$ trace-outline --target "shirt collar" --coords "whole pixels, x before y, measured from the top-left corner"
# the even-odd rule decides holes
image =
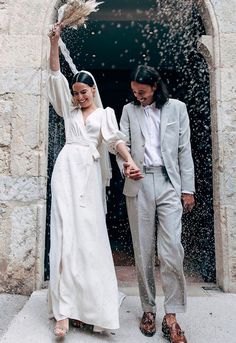
[[[143,108],[145,112],[145,114],[149,115],[147,114],[149,114],[148,111],[151,110],[157,110],[156,105],[156,103],[155,102],[151,103],[151,104],[144,107]]]

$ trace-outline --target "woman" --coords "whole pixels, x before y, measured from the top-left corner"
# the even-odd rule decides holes
[[[54,35],[50,37],[51,46],[50,57],[49,98],[58,115],[63,116],[65,124],[66,142],[58,157],[54,167],[51,184],[52,190],[51,229],[50,270],[49,305],[56,322],[54,332],[56,336],[63,337],[67,333],[69,326],[69,318],[89,324],[104,329],[116,329],[120,326],[118,313],[119,307],[117,283],[108,236],[106,227],[103,188],[108,169],[106,165],[106,158],[102,160],[103,173],[101,172],[100,153],[103,140],[107,145],[110,152],[120,154],[129,164],[131,168],[138,170],[129,153],[123,141],[124,135],[119,131],[114,113],[111,108],[103,109],[100,100],[99,95],[94,78],[89,72],[82,71],[75,75],[72,84],[72,97],[67,81],[60,71],[58,41],[60,37],[61,27],[57,23],[53,30]]]

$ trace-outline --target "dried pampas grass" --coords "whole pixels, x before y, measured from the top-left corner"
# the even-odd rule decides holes
[[[59,18],[58,16],[59,21],[63,28],[64,27],[71,27],[76,28],[85,25],[86,20],[87,20],[90,13],[98,11],[98,6],[104,2],[96,2],[96,0],[69,0],[66,4],[61,7],[58,12],[59,14]]]

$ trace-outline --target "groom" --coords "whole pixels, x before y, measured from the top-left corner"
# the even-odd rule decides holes
[[[164,304],[165,314],[162,324],[162,330],[166,338],[172,343],[187,343],[186,338],[176,319],[176,313],[184,312],[186,308],[186,288],[183,267],[184,252],[181,242],[181,219],[183,211],[191,211],[194,206],[194,167],[191,153],[189,120],[185,104],[177,100],[169,99],[167,91],[159,75],[154,68],[147,66],[140,66],[132,73],[131,86],[134,97],[134,101],[124,106],[120,124],[121,131],[126,135],[133,159],[142,172],[134,172],[127,163],[122,164],[121,158],[117,159],[121,170],[124,166],[124,172],[126,177],[124,189],[133,243],[143,314],[140,324],[140,330],[146,336],[153,336],[156,331],[155,318],[156,312],[155,297],[156,293],[154,273],[156,242],[158,247],[158,256],[160,263],[160,274],[165,300]],[[157,230],[157,243],[156,240],[156,228]]]

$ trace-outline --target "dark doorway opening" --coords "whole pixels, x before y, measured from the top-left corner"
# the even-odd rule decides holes
[[[118,119],[120,118],[123,105],[129,101],[129,76],[131,71],[137,64],[146,63],[155,67],[159,70],[168,87],[171,97],[184,101],[187,105],[189,113],[192,133],[191,139],[196,178],[196,192],[197,206],[193,212],[183,216],[183,243],[185,250],[185,268],[188,276],[198,273],[206,282],[215,281],[215,262],[213,206],[211,133],[210,104],[210,88],[208,67],[202,56],[197,53],[197,39],[205,33],[201,18],[196,7],[191,4],[191,11],[186,25],[173,34],[166,16],[157,22],[150,14],[150,19],[130,20],[124,13],[114,18],[116,2],[105,4],[106,20],[102,20],[102,8],[100,12],[100,18],[90,21],[87,28],[76,31],[70,30],[63,32],[63,38],[78,69],[86,69],[91,71],[95,77],[103,100],[103,105],[114,108]],[[110,187],[107,192],[108,198],[108,206],[107,223],[114,259],[116,265],[134,265],[132,242],[126,213],[125,200],[122,194],[123,181],[113,156],[111,156],[113,171],[113,177]],[[63,121],[50,109],[48,174],[49,178],[48,187],[47,227],[46,241],[45,272],[46,279],[49,275],[48,260],[48,255],[50,244],[50,179],[55,159],[64,142]],[[145,5],[141,5],[138,1],[132,1],[132,5],[124,0],[124,9],[131,11],[141,6],[141,12],[145,10],[142,6],[147,6],[155,10],[154,5],[155,1],[148,1]],[[62,56],[61,63],[63,72],[70,81],[72,76],[70,69]],[[109,20],[109,15],[114,17]]]

